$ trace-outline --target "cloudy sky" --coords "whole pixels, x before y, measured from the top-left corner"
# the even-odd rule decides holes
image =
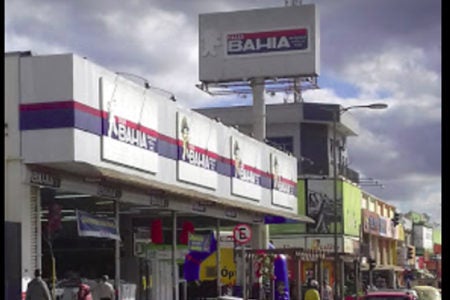
[[[429,213],[432,220],[440,223],[441,218],[441,0],[303,0],[304,4],[315,3],[320,12],[321,50],[321,72],[318,81],[320,89],[305,91],[303,97],[306,102],[338,103],[344,106],[384,101],[390,108],[382,111],[356,110],[351,113],[359,121],[361,129],[359,136],[350,139],[349,154],[351,168],[358,170],[365,177],[372,177],[384,185],[385,189],[366,187],[366,191],[397,206],[403,213],[412,210]],[[225,106],[251,103],[251,99],[236,97],[211,97],[194,87],[198,82],[198,14],[284,6],[286,0],[129,0],[125,1],[95,0],[62,1],[52,0],[5,0],[5,51],[21,51],[30,50],[37,54],[75,53],[114,71],[130,72],[147,78],[151,84],[173,92],[180,103],[188,107]],[[265,98],[270,103],[282,101],[283,95]]]

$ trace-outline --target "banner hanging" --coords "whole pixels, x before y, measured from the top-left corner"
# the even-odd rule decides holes
[[[116,225],[114,221],[109,219],[101,218],[80,210],[76,210],[77,218],[78,236],[92,237],[107,238],[116,240],[120,240],[120,236]]]

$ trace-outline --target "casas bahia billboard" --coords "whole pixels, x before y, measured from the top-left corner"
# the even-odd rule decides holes
[[[258,78],[315,76],[319,75],[319,23],[318,10],[314,4],[307,5],[218,13],[202,14],[199,18],[199,79],[203,82],[222,82],[247,80],[253,78]]]

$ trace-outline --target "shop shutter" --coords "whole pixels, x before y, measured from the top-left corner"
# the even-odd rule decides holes
[[[31,186],[30,189],[30,234],[31,244],[30,242],[31,247],[30,252],[31,264],[31,271],[41,267],[41,261],[40,263],[41,258],[39,254],[41,246],[40,243],[41,239],[40,238],[40,219],[39,194],[40,190],[39,187]]]

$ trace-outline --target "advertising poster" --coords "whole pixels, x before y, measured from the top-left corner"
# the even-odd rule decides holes
[[[217,135],[215,125],[212,120],[193,112],[177,112],[177,125],[178,171],[177,169],[178,180],[212,189],[216,189],[218,180],[217,169],[217,161],[218,157],[217,150]]]
[[[263,182],[262,159],[261,153],[257,143],[249,139],[241,139],[236,136],[231,136],[230,143],[232,162],[231,193],[235,195],[240,196],[259,202],[262,197]]]
[[[116,225],[114,221],[107,219],[98,217],[81,210],[76,210],[77,222],[78,236],[90,237],[107,238],[116,240],[120,240],[120,236]]]
[[[286,208],[292,208],[292,203],[297,201],[297,166],[296,161],[294,157],[277,155],[276,153],[271,153],[270,158],[271,163],[272,187],[272,205],[281,207]]]
[[[362,197],[361,190],[355,186],[347,182],[343,182],[343,197],[344,205],[343,209],[344,217],[343,215],[344,229],[344,234],[356,237],[359,237],[360,233],[361,217],[361,201]]]
[[[341,182],[338,182],[336,201],[334,201],[333,188],[334,180],[307,180],[307,197],[306,202],[307,216],[311,217],[315,222],[315,224],[307,224],[307,233],[328,234],[334,233],[334,227],[337,222],[337,231],[341,233],[342,207]],[[336,206],[337,213],[335,216],[335,204]]]
[[[128,83],[118,77],[113,81],[101,77],[100,84],[102,119],[102,140],[101,155],[102,159],[108,161],[140,170],[145,172],[156,173],[158,169],[157,138],[158,124],[158,104],[148,90]]]

